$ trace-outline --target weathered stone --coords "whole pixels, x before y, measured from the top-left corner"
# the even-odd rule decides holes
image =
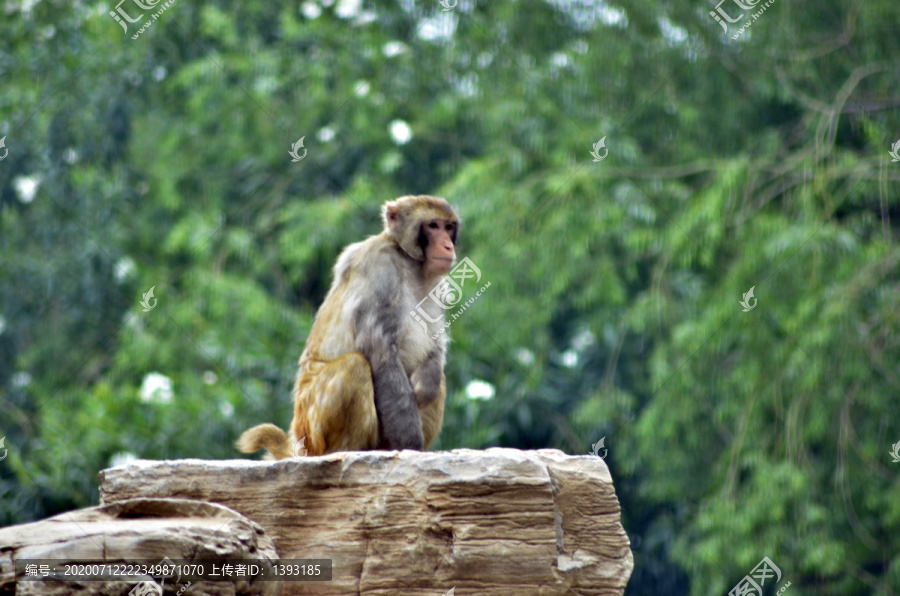
[[[158,562],[167,557],[171,560],[277,559],[274,544],[259,525],[225,506],[192,500],[138,498],[119,501],[105,506],[67,512],[44,520],[0,529],[0,593],[22,595],[60,596],[92,594],[114,596],[128,594],[136,585],[135,581],[15,581],[15,561],[25,559],[53,559],[58,567],[68,562],[112,563],[142,559]],[[175,594],[184,587],[186,596],[216,595],[221,596],[249,595],[256,596],[276,596],[281,590],[280,582],[215,582],[195,581],[188,586],[171,581],[162,585],[167,594]]]
[[[259,523],[272,538],[282,559],[320,558],[333,560],[333,581],[326,583],[285,583],[285,594],[375,594],[440,596],[455,586],[455,596],[478,595],[574,594],[621,595],[634,567],[629,541],[620,523],[620,508],[605,461],[595,456],[568,456],[557,450],[522,451],[513,449],[461,450],[446,452],[351,452],[276,461],[140,461],[101,472],[100,491],[104,504],[137,497],[173,497],[221,503]]]

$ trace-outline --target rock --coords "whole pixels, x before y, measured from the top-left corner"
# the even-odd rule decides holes
[[[620,523],[620,508],[606,463],[597,456],[568,456],[557,450],[524,451],[498,448],[483,451],[463,449],[446,452],[349,452],[276,461],[138,461],[100,473],[101,502],[108,504],[138,497],[193,499],[223,504],[257,522],[271,536],[282,559],[332,559],[333,581],[325,583],[285,583],[284,594],[375,594],[440,596],[455,587],[455,596],[543,594],[622,595],[634,565],[628,539]]]
[[[164,560],[195,559],[211,560],[238,559],[275,560],[277,556],[273,542],[259,525],[225,506],[192,500],[135,498],[124,500],[104,506],[72,511],[43,520],[0,529],[0,593],[23,595],[59,596],[79,594],[126,595],[137,585],[136,581],[15,581],[15,561],[26,559],[53,559],[58,569],[68,562],[113,563],[145,559],[157,562]],[[276,596],[280,590],[280,582],[216,582],[194,581],[187,587],[190,591],[186,596],[206,595],[229,596],[233,595]],[[175,594],[185,586],[174,580],[163,584],[166,594]]]

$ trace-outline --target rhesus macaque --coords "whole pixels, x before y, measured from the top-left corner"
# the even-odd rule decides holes
[[[301,441],[309,456],[337,451],[383,449],[424,449],[433,441],[442,424],[445,395],[444,373],[446,336],[437,333],[443,326],[443,311],[432,303],[429,321],[419,322],[409,315],[451,268],[456,260],[455,245],[460,225],[458,214],[446,200],[425,195],[401,197],[382,206],[384,232],[346,247],[335,264],[333,285],[319,310],[301,358],[293,389],[294,413],[289,435],[273,424],[262,424],[245,431],[235,445],[247,454],[265,447],[276,460],[302,454],[296,447]]]

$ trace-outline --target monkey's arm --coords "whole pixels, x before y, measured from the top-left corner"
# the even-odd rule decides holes
[[[375,406],[379,424],[379,447],[385,449],[407,449],[424,450],[424,437],[416,400],[411,383],[403,367],[398,350],[398,339],[407,313],[402,310],[396,290],[400,285],[398,267],[384,256],[378,262],[372,261],[372,267],[365,273],[366,287],[351,295],[367,297],[357,304],[354,310],[354,323],[357,349],[366,357],[372,370]]]
[[[373,376],[375,407],[379,422],[379,444],[382,449],[405,449],[424,450],[424,435],[415,396],[398,355],[395,353],[388,361],[377,369],[373,368]]]

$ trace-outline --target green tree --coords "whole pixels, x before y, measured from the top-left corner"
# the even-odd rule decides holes
[[[447,416],[438,447],[554,447],[585,455],[602,436],[637,561],[628,594],[725,594],[766,555],[779,566],[794,595],[900,593],[900,483],[888,452],[900,435],[895,414],[900,401],[898,197],[899,166],[887,152],[900,135],[899,12],[888,0],[759,4],[724,33],[706,6],[645,0],[623,6],[594,0],[463,2],[449,12],[436,3],[211,1],[200,4],[175,1],[135,40],[107,12],[76,3],[19,3],[4,9],[0,130],[9,153],[0,163],[0,428],[10,455],[0,465],[0,522],[18,522],[97,502],[96,472],[127,454],[150,458],[235,458],[231,442],[244,429],[263,420],[288,424],[290,385],[312,318],[331,282],[331,267],[342,246],[378,231],[378,207],[386,198],[421,192],[447,196],[465,217],[460,255],[470,257],[491,287],[451,327]],[[296,163],[286,153],[302,136],[307,155]],[[603,137],[609,154],[595,163],[589,151]],[[753,286],[755,307],[746,313],[738,302]],[[146,313],[140,302],[152,286],[156,306]],[[390,132],[406,124],[409,140]]]

